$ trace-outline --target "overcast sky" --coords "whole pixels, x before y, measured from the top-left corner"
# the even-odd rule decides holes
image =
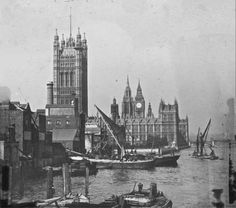
[[[94,103],[107,113],[110,114],[110,107],[113,97],[116,97],[120,107],[126,84],[126,77],[129,76],[133,96],[135,96],[139,78],[147,106],[151,102],[154,114],[157,116],[159,104],[161,97],[168,103],[173,103],[175,98],[179,101],[180,117],[189,116],[190,132],[196,133],[198,127],[204,127],[211,116],[213,123],[211,132],[220,132],[222,128],[222,120],[227,110],[226,100],[230,97],[234,97],[235,83],[235,0],[229,0],[135,0],[131,1],[101,0],[40,0],[36,1],[26,0],[1,0],[0,9],[0,55],[1,59],[0,76],[0,86],[7,86],[11,92],[11,100],[18,100],[22,102],[29,102],[33,110],[46,107],[46,83],[51,80],[53,74],[52,61],[53,38],[57,27],[60,38],[62,33],[69,36],[69,8],[72,7],[72,23],[73,35],[76,35],[78,26],[82,32],[86,32],[88,43],[88,51],[89,115],[96,114]]]

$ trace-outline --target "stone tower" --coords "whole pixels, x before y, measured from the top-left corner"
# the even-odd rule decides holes
[[[131,95],[131,89],[129,83],[129,79],[127,76],[127,84],[123,98],[122,107],[122,118],[131,118],[133,115],[133,99]]]
[[[175,100],[173,105],[167,104],[166,105],[162,99],[159,106],[159,117],[161,125],[160,128],[160,134],[161,138],[165,138],[169,141],[167,142],[171,142],[175,141],[178,146],[178,142],[179,130],[179,113],[177,100]]]
[[[117,105],[116,100],[114,97],[113,102],[111,105],[111,117],[114,122],[118,121],[116,120],[119,119],[119,114],[118,103]]]
[[[135,98],[134,107],[135,111],[134,109],[134,114],[135,118],[144,118],[145,116],[145,101],[143,96],[141,87],[140,82],[141,81],[139,81],[137,89],[137,92]]]
[[[147,118],[154,118],[154,115],[152,111],[151,103],[149,102],[147,116]]]
[[[85,37],[85,34],[82,40],[79,28],[77,34],[76,39],[72,38],[71,29],[70,27],[70,33],[69,38],[67,38],[65,42],[64,35],[62,35],[61,44],[59,41],[59,37],[57,31],[54,37],[53,52],[53,104],[60,105],[68,105],[73,104],[75,96],[78,99],[78,113],[84,113],[87,117],[88,113],[88,101],[87,78],[87,41]]]

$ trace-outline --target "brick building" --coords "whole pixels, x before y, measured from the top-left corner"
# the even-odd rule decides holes
[[[3,134],[1,134],[0,139],[0,160],[6,162],[4,163],[13,167],[13,170],[15,170],[18,168],[19,164],[19,158],[18,143],[15,139],[15,126],[13,125],[8,127],[8,131]]]
[[[21,104],[18,102],[5,102],[0,104],[0,137],[2,141],[7,142],[7,137],[6,136],[8,132],[8,128],[13,125],[14,127],[14,138],[17,145],[16,149],[17,149],[20,158],[27,158],[31,160],[30,164],[34,167],[41,167],[52,163],[52,157],[51,159],[52,154],[50,134],[47,133],[45,127],[46,117],[39,113],[34,113],[32,112],[29,104]]]

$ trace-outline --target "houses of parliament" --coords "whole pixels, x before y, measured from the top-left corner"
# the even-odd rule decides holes
[[[66,41],[63,34],[60,41],[57,31],[54,37],[53,48],[53,81],[47,84],[47,103],[45,107],[46,121],[46,126],[47,130],[52,132],[52,137],[53,141],[60,141],[64,142],[70,140],[73,142],[73,146],[84,147],[84,137],[86,129],[85,123],[89,124],[88,109],[88,72],[87,65],[88,59],[87,52],[88,48],[85,36],[82,39],[79,29],[75,38],[72,35],[71,20],[70,23],[70,31],[69,36]],[[179,119],[179,108],[176,99],[173,105],[165,104],[162,99],[159,106],[159,114],[156,118],[152,112],[152,108],[150,102],[146,113],[146,105],[140,82],[138,84],[137,91],[134,99],[132,96],[128,77],[122,103],[122,112],[119,116],[119,107],[114,98],[111,108],[111,116],[113,121],[120,125],[125,125],[126,129],[126,142],[130,142],[134,138],[136,144],[144,144],[150,136],[158,137],[167,139],[169,143],[174,141],[178,144],[189,140],[188,129],[188,118],[184,119]]]
[[[135,141],[135,144],[145,144],[149,136],[152,136],[167,139],[168,143],[175,142],[178,146],[183,146],[189,143],[189,133],[188,116],[184,119],[180,119],[179,114],[179,108],[177,100],[174,101],[174,104],[170,105],[161,100],[159,106],[158,115],[159,116],[155,117],[152,111],[151,103],[148,104],[147,114],[146,109],[145,100],[143,95],[141,85],[139,80],[138,84],[136,94],[134,98],[132,96],[131,90],[128,77],[127,79],[127,83],[124,94],[122,104],[122,111],[120,116],[119,113],[119,107],[114,97],[113,102],[111,105],[111,117],[114,122],[121,125],[125,125],[126,131],[126,142],[132,143],[132,137]]]

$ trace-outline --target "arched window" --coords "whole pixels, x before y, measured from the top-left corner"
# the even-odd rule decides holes
[[[60,76],[61,86],[64,86],[64,73],[62,72],[61,71]]]
[[[57,120],[56,123],[56,125],[61,125],[61,121],[59,120]]]
[[[68,72],[66,72],[65,75],[65,86],[68,87],[69,85],[69,81]]]
[[[70,72],[70,86],[74,86],[74,79],[73,72]]]

